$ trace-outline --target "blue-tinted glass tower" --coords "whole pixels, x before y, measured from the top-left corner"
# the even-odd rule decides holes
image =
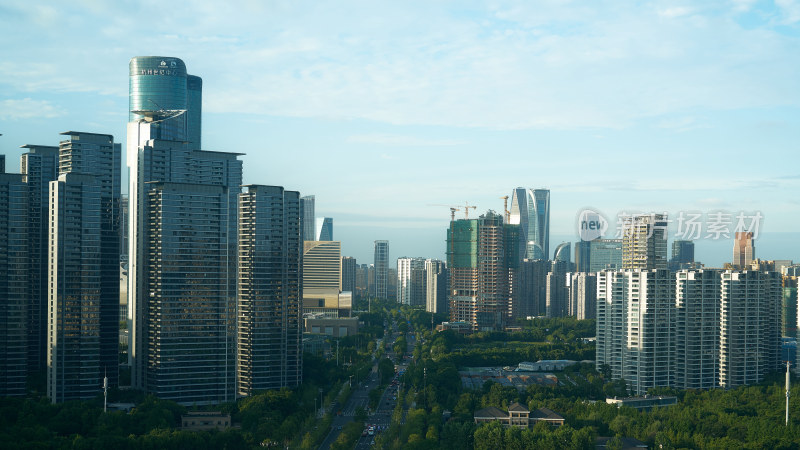
[[[155,138],[166,140],[187,141],[190,148],[200,149],[202,88],[202,81],[200,77],[187,75],[184,62],[178,58],[155,56],[141,56],[132,58],[129,64],[129,123],[144,120],[158,124]]]
[[[509,223],[520,225],[520,258],[532,260],[549,260],[549,213],[550,191],[546,189],[534,189],[516,188],[513,192]]]

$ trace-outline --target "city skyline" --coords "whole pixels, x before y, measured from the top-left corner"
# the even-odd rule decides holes
[[[2,6],[7,55],[0,69],[0,152],[7,154],[6,171],[16,173],[22,144],[57,145],[54,135],[74,128],[124,139],[128,112],[126,63],[135,55],[177,56],[203,78],[203,150],[245,153],[243,182],[290,186],[317,199],[317,217],[334,217],[343,254],[370,263],[375,240],[389,240],[396,254],[443,259],[449,210],[428,204],[477,205],[476,216],[490,209],[502,212],[502,197],[518,186],[543,187],[551,190],[551,248],[563,241],[576,241],[575,222],[578,211],[591,206],[613,219],[619,212],[666,212],[674,218],[681,211],[761,212],[764,218],[756,244],[760,259],[798,259],[800,244],[793,222],[800,212],[800,203],[792,194],[800,183],[796,167],[779,163],[794,152],[800,109],[798,42],[800,14],[794,2],[719,2],[700,6],[659,3],[620,7],[607,3],[585,6],[545,3],[533,8],[514,3],[461,5],[456,3],[365,6],[346,5],[261,5],[246,2],[222,11],[205,2],[193,2],[190,14],[166,11],[155,21],[146,5],[79,3],[57,6],[15,1]],[[695,259],[713,267],[731,260],[732,235],[729,240],[698,240]],[[148,33],[135,41],[128,36],[141,34],[141,23],[148,23]]]

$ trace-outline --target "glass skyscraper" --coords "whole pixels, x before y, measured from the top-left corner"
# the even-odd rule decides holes
[[[519,187],[513,190],[509,224],[520,224],[520,259],[545,260],[549,259],[549,219],[550,191],[546,189],[528,189]]]
[[[30,298],[27,311],[28,370],[33,374],[42,370],[46,367],[46,344],[48,292],[47,268],[48,264],[48,245],[49,183],[57,179],[58,171],[59,148],[55,146],[31,145],[22,145],[28,151],[21,155],[20,169],[28,188],[28,224],[29,286]]]
[[[315,231],[315,195],[310,195],[301,197],[302,231],[302,237],[303,241],[312,241],[317,239]]]
[[[389,270],[389,241],[385,240],[376,240],[374,243],[374,257],[375,279],[375,297],[382,299],[387,299],[389,290],[388,284],[389,280],[388,274]]]
[[[238,213],[237,208],[242,176],[240,154],[199,150],[201,85],[199,78],[187,76],[182,60],[166,57],[135,57],[130,62],[130,121],[128,125],[128,165],[130,169],[129,208],[129,316],[131,323],[130,357],[133,387],[185,404],[209,404],[232,400],[235,395],[236,306]]]
[[[28,221],[28,187],[20,174],[0,174],[0,300],[0,357],[0,396],[24,396],[26,392],[27,358],[27,312],[30,295],[29,284],[29,266],[27,225]]]
[[[188,141],[190,148],[200,149],[202,88],[201,78],[187,74],[184,62],[178,58],[155,56],[139,56],[131,59],[129,66],[129,122],[148,121],[158,124],[155,138],[167,140]]]
[[[300,197],[297,191],[284,191],[282,187],[249,185],[245,193],[240,194],[239,239],[239,273],[237,373],[238,394],[246,396],[262,390],[298,386],[302,379],[302,336],[300,332],[301,308],[301,262]]]

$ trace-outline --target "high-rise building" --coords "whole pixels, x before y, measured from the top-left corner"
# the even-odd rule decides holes
[[[27,312],[28,369],[31,374],[42,371],[46,366],[47,352],[46,348],[47,338],[48,279],[48,250],[49,184],[58,178],[58,146],[22,145],[28,152],[21,154],[20,169],[29,191],[27,223],[29,267],[29,298]]]
[[[110,386],[117,386],[119,374],[119,311],[120,305],[119,288],[120,210],[121,188],[121,145],[113,142],[113,135],[68,131],[61,134],[69,138],[59,144],[59,171],[61,175],[70,173],[92,175],[98,185],[100,206],[100,249],[99,316],[100,367]],[[70,213],[68,204],[64,214]],[[67,215],[65,220],[71,220],[72,215]],[[63,237],[69,240],[71,235],[67,234]]]
[[[548,317],[563,317],[568,316],[569,306],[568,274],[571,270],[571,265],[568,261],[560,260],[552,260],[550,270],[546,277],[545,314]]]
[[[554,253],[553,261],[560,261],[568,263],[572,262],[571,261],[571,243],[567,242],[563,242],[557,246]]]
[[[129,66],[129,123],[136,123],[142,121],[154,122],[158,124],[156,133],[151,138],[166,140],[186,141],[190,149],[200,149],[202,89],[202,81],[200,77],[188,75],[183,61],[177,58],[156,56],[139,56],[131,59]]]
[[[632,392],[638,395],[646,393],[649,388],[673,386],[674,368],[674,354],[673,339],[675,324],[674,280],[666,269],[653,270],[619,271],[602,271],[597,274],[597,368],[607,364],[611,369],[612,377],[624,379]]]
[[[448,314],[448,301],[447,297],[448,271],[444,261],[433,259],[426,259],[425,264],[426,288],[426,311],[434,313]]]
[[[520,259],[541,260],[549,260],[549,225],[550,191],[546,189],[528,189],[519,187],[513,190],[509,224],[520,225],[519,238],[519,251]]]
[[[738,271],[715,269],[696,269],[673,272],[662,269],[652,270],[602,271],[597,274],[597,367],[609,366],[613,378],[625,379],[633,393],[641,394],[651,387],[664,386],[692,389],[725,388],[757,383],[769,372],[779,369],[780,360],[779,317],[781,289],[779,273],[764,271]]]
[[[397,302],[403,304],[413,306],[425,305],[426,295],[425,260],[424,258],[408,257],[402,257],[397,259]]]
[[[371,265],[367,264],[358,264],[356,268],[354,297],[360,299],[366,299],[371,297],[371,292],[370,273],[373,272]],[[371,278],[374,280],[374,273]]]
[[[5,155],[0,155],[0,173],[5,173],[5,167],[6,159]]]
[[[304,241],[303,264],[303,312],[315,314],[329,318],[350,317],[352,309],[352,292],[342,293],[342,274],[341,241]]]
[[[352,292],[355,297],[356,293],[357,262],[356,258],[344,256],[346,257],[342,257],[342,279],[341,281],[342,291]]]
[[[198,150],[200,143],[188,139],[198,135],[199,116],[190,109],[200,103],[199,79],[193,79],[191,89],[182,60],[165,57],[136,57],[130,62],[131,104],[127,153],[130,174],[129,307],[131,337],[129,351],[134,387],[183,404],[206,404],[232,400],[235,395],[236,297],[238,250],[238,196],[242,182],[242,163],[237,159],[240,154]]]
[[[525,259],[520,265],[518,278],[519,280],[519,295],[512,298],[512,312],[511,316],[514,318],[525,318],[545,315],[546,311],[546,296],[547,276],[551,267],[551,262],[546,260],[529,260]]]
[[[248,396],[260,390],[299,386],[302,379],[301,285],[302,281],[300,211],[300,197],[297,191],[285,191],[282,187],[247,185],[247,192],[240,194],[239,223],[239,252],[237,374],[237,395]]]
[[[593,273],[581,272],[574,272],[567,275],[569,302],[569,309],[568,314],[575,317],[580,320],[587,319],[595,319],[596,313],[597,276]]]
[[[623,252],[622,239],[596,239],[589,242],[589,272],[596,272],[608,269],[622,269],[622,258]]]
[[[29,280],[30,275],[28,232],[28,213],[29,187],[23,180],[23,175],[0,173],[0,300],[0,357],[0,396],[24,396],[26,392],[26,377],[28,370],[28,311],[31,296]]]
[[[782,279],[783,296],[782,309],[781,333],[782,337],[797,338],[798,320],[798,276],[783,276]]]
[[[316,219],[316,225],[315,229],[317,234],[315,240],[322,241],[333,241],[333,219],[329,217],[322,218]]]
[[[591,241],[586,241],[582,240],[575,243],[575,258],[576,270],[579,272],[590,272],[590,261]]]
[[[780,275],[775,272],[755,271],[732,271],[728,270],[721,273],[719,383],[721,387],[728,388],[761,382],[766,374],[780,368],[780,305],[782,292]]]
[[[101,188],[98,178],[92,175],[67,172],[50,184],[50,219],[48,280],[52,287],[49,291],[47,363],[47,395],[53,403],[92,398],[101,392],[104,365],[101,362],[101,337],[102,269],[102,225]]]
[[[509,288],[510,273],[506,248],[507,242],[504,237],[505,227],[503,216],[489,211],[475,220],[462,219],[451,222],[447,242],[448,267],[450,271],[450,316],[452,321],[465,321],[471,323],[474,331],[495,330],[502,330],[507,323],[512,304]]]
[[[317,240],[317,235],[315,231],[316,220],[315,217],[315,195],[301,196],[302,213],[303,241],[310,241]]]
[[[626,270],[634,270],[667,269],[667,217],[663,214],[643,214],[626,217],[623,223],[623,257],[622,268]]]
[[[146,306],[147,315],[135,318],[146,323],[141,338],[144,345],[144,389],[158,397],[186,404],[210,404],[233,400],[235,387],[236,289],[228,284],[231,277],[236,281],[236,272],[229,269],[228,258],[236,258],[223,238],[233,234],[230,229],[230,202],[229,189],[223,185],[153,182],[148,185],[146,204],[147,224],[145,288],[149,295]]]
[[[733,250],[733,259],[732,266],[739,268],[746,268],[755,258],[754,236],[753,232],[736,232]]]
[[[675,352],[675,386],[682,389],[710,389],[719,386],[720,305],[720,291],[721,271],[713,269],[703,270],[682,270],[676,273],[675,301],[676,305]]]
[[[693,241],[687,240],[675,240],[672,244],[672,256],[670,261],[681,264],[694,262],[694,256],[695,246]]]
[[[330,289],[340,291],[342,275],[341,242],[337,241],[305,241],[303,253],[303,290],[316,289]]]
[[[385,240],[376,240],[374,243],[374,257],[375,279],[375,296],[380,299],[387,299],[389,290],[389,241]]]

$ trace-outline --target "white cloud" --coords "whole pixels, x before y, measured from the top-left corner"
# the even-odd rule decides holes
[[[30,98],[22,99],[8,99],[0,101],[0,120],[15,120],[39,118],[52,118],[61,116],[65,114],[62,108],[53,105],[47,101],[34,100]]]
[[[782,23],[787,24],[794,24],[800,21],[800,1],[796,0],[775,0],[776,6],[781,10],[782,16]]]
[[[669,19],[681,17],[689,15],[693,12],[691,8],[685,7],[673,7],[669,8],[665,8],[658,11],[658,15]]]
[[[649,4],[623,6],[610,2],[575,4],[568,2],[507,2],[484,9],[437,2],[414,4],[342,4],[242,2],[225,9],[212,2],[194,1],[185,8],[160,9],[159,17],[152,19],[153,2],[115,4],[91,1],[39,9],[20,1],[8,7],[29,20],[0,20],[6,31],[0,42],[8,52],[0,66],[0,81],[22,92],[68,91],[126,95],[127,87],[125,66],[130,56],[156,53],[180,56],[191,72],[205,78],[204,110],[213,113],[246,113],[309,118],[360,119],[399,125],[419,124],[496,129],[527,129],[624,128],[643,120],[692,112],[800,105],[796,82],[800,74],[800,61],[786,56],[800,53],[796,40],[772,30],[768,25],[746,30],[730,19],[731,5],[653,7]],[[787,22],[798,19],[797,1],[777,0]],[[55,9],[60,19],[52,26],[29,30],[25,27],[51,17]],[[749,8],[748,0],[736,0],[733,9],[740,12]]]

